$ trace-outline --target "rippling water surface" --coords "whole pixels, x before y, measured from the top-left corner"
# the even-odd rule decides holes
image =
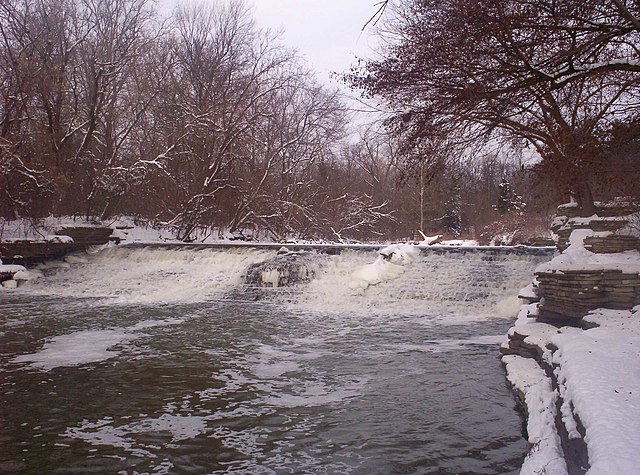
[[[383,473],[517,473],[526,449],[512,395],[505,382],[497,348],[512,321],[491,310],[526,280],[534,264],[526,259],[514,264],[479,261],[461,264],[456,256],[455,266],[487,267],[486,285],[464,304],[457,300],[447,308],[445,297],[433,302],[434,313],[425,312],[424,296],[420,312],[385,311],[384,294],[405,286],[379,287],[373,308],[339,310],[335,305],[313,310],[303,303],[305,288],[278,293],[278,298],[240,299],[236,292],[202,301],[142,303],[86,297],[86,291],[48,296],[46,289],[74,289],[74,278],[92,265],[47,277],[41,283],[0,294],[0,473]],[[144,287],[154,288],[154,281],[143,281]],[[496,281],[496,268],[505,276]],[[106,277],[94,278],[97,287]]]

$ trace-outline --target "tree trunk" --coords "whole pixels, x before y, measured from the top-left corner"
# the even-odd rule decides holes
[[[580,216],[584,217],[588,217],[593,215],[596,213],[596,209],[593,195],[590,184],[586,180],[579,185],[574,195],[579,207],[580,212]]]

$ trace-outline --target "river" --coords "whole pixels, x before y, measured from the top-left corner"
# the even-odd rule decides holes
[[[518,289],[529,282],[535,265],[548,257],[475,253],[463,254],[422,254],[396,278],[362,289],[349,284],[354,269],[376,260],[376,252],[346,250],[337,255],[312,254],[305,264],[313,268],[310,280],[284,287],[258,287],[244,283],[249,266],[275,258],[274,250],[257,250],[115,248],[73,261],[70,268],[44,269],[45,277],[13,291],[0,292],[0,473],[193,473],[302,474],[517,473],[526,451],[521,421],[499,360],[498,347],[516,315]]]

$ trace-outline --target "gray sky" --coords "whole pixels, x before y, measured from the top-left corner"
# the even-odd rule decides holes
[[[258,25],[274,29],[281,28],[285,30],[281,38],[286,45],[294,48],[305,57],[318,74],[318,78],[328,83],[330,71],[345,72],[355,61],[355,56],[366,58],[372,56],[372,50],[375,46],[375,37],[370,26],[363,33],[362,28],[378,9],[378,0],[249,0],[254,6],[254,15]]]
[[[376,4],[381,0],[245,0],[252,8],[257,25],[275,30],[284,30],[280,38],[286,46],[296,49],[317,73],[319,79],[328,84],[337,84],[329,78],[331,72],[346,72],[355,61],[356,56],[366,58],[372,55],[376,40],[371,27],[361,32],[363,27],[379,8]],[[175,5],[187,0],[158,0],[161,9],[169,13]],[[199,0],[213,3],[227,0]]]

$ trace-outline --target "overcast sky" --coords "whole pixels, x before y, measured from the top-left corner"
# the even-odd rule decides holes
[[[275,29],[284,28],[283,40],[285,44],[298,50],[309,62],[318,73],[319,78],[328,82],[330,72],[345,72],[355,61],[355,57],[370,57],[375,46],[375,37],[370,26],[363,33],[362,28],[378,9],[378,0],[249,0],[254,6],[254,15],[258,25]]]
[[[329,78],[331,72],[346,72],[355,61],[356,56],[364,58],[370,57],[375,47],[375,36],[370,26],[363,33],[362,28],[377,11],[379,0],[245,0],[252,8],[257,25],[275,30],[284,30],[281,37],[284,44],[297,50],[310,64],[317,73],[319,79],[328,84],[337,84]],[[159,0],[160,8],[168,13],[172,10],[174,5],[186,0]],[[228,0],[198,0],[204,2],[216,3]]]

